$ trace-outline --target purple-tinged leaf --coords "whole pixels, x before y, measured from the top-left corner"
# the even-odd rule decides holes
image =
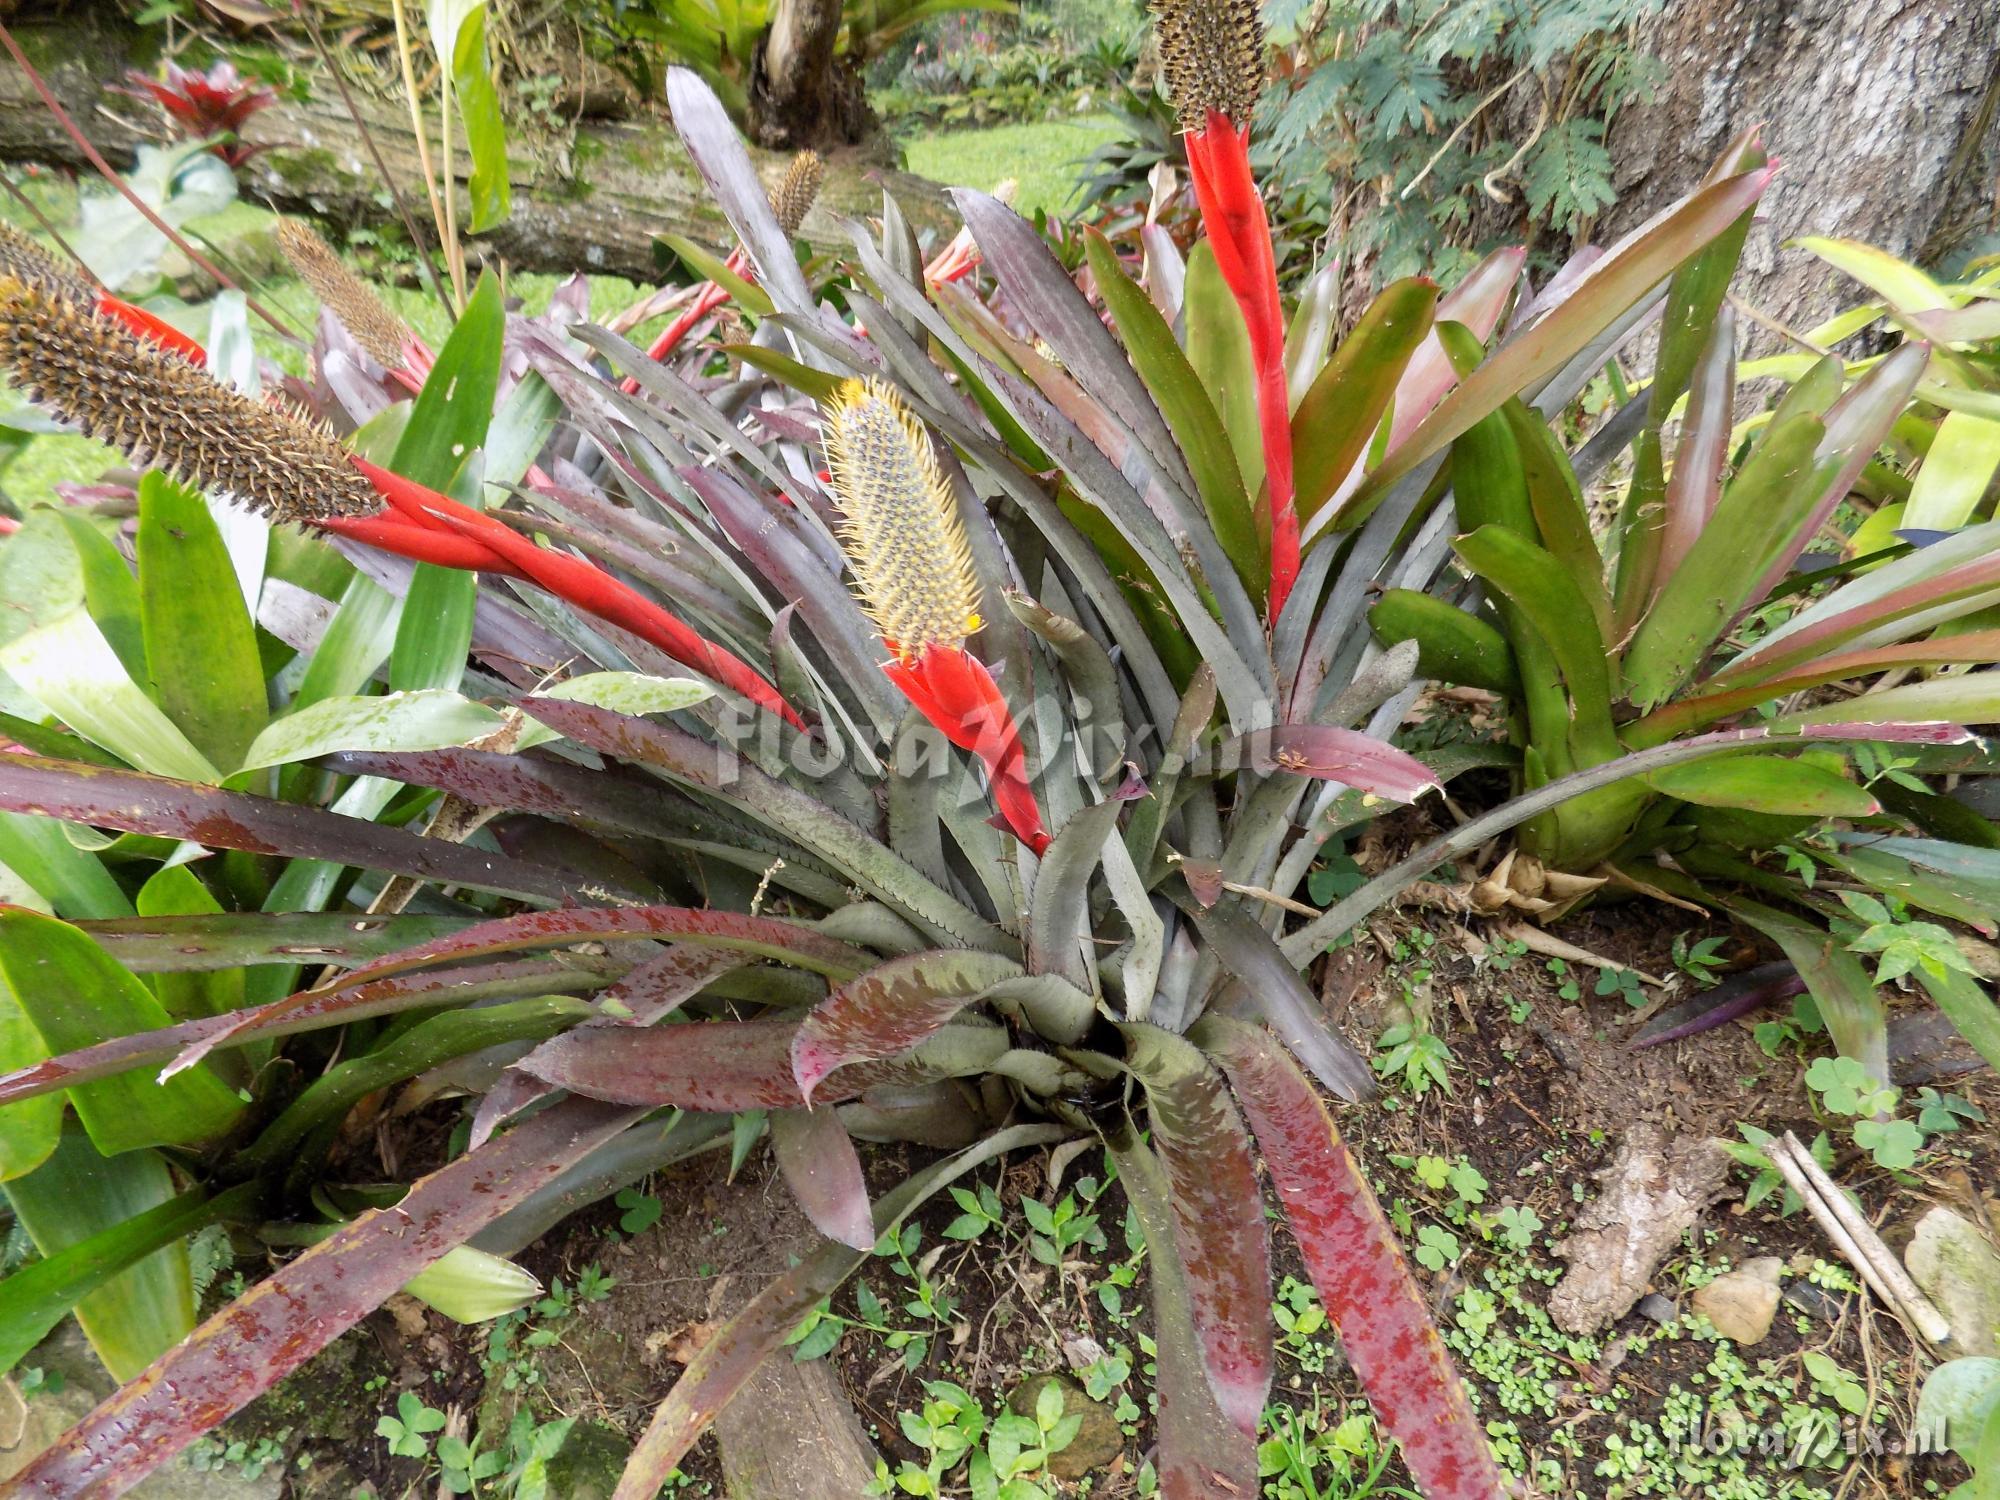
[[[1211,1019],[1196,1027],[1201,1044],[1221,1063],[1250,1120],[1311,1278],[1383,1425],[1400,1443],[1405,1463],[1429,1500],[1495,1500],[1508,1492],[1461,1382],[1368,1181],[1342,1140],[1323,1102],[1274,1040],[1257,1028]]]
[[[483,923],[370,963],[341,977],[333,988],[340,991],[414,969],[476,957],[588,941],[676,941],[714,947],[774,960],[841,979],[863,970],[869,957],[862,951],[783,919],[677,906],[638,906],[609,908],[569,908],[527,913]],[[235,1028],[187,1048],[165,1072],[169,1075],[191,1065],[214,1048],[307,1002],[316,992],[303,991],[276,1001],[241,1019]]]
[[[1630,1050],[1641,1050],[1704,1033],[1805,992],[1806,985],[1789,962],[1763,964],[1730,978],[1713,990],[1697,994],[1655,1016],[1629,1043]]]
[[[876,1239],[862,1167],[852,1141],[834,1110],[792,1108],[772,1111],[769,1120],[775,1157],[789,1189],[809,1220],[826,1237],[864,1253],[872,1249]]]
[[[1381,740],[1355,730],[1308,724],[1284,724],[1239,737],[1223,746],[1218,753],[1225,765],[1237,763],[1229,758],[1236,755],[1260,772],[1280,771],[1300,777],[1336,781],[1367,794],[1405,803],[1442,786],[1431,769],[1413,756]]]
[[[586,1100],[570,1100],[543,1112],[476,1152],[468,1153],[419,1181],[396,1206],[364,1214],[284,1266],[210,1318],[139,1377],[109,1397],[11,1481],[9,1493],[25,1496],[118,1495],[324,1349],[427,1267],[639,1117],[631,1110]]]
[[[821,1299],[835,1290],[868,1259],[866,1252],[830,1243],[772,1281],[703,1343],[656,1412],[627,1466],[612,1500],[653,1500],[708,1424]],[[875,1207],[874,1220],[878,1236],[892,1231],[911,1210],[970,1170],[1011,1151],[1057,1142],[1067,1134],[1060,1126],[1024,1125],[1005,1129],[922,1172],[882,1197]]]
[[[1725,301],[1718,309],[1710,335],[1692,375],[1685,418],[1670,480],[1666,484],[1659,560],[1654,581],[1655,595],[1677,568],[1716,509],[1729,454],[1734,408],[1736,362],[1734,309]]]
[[[1110,799],[1073,812],[1043,855],[1032,895],[1027,933],[1027,963],[1032,973],[1052,973],[1087,991],[1096,989],[1082,950],[1088,943],[1087,883],[1102,858],[1106,840],[1115,834],[1122,803]]]
[[[575,894],[572,878],[564,872],[355,818],[259,796],[138,773],[22,755],[0,754],[0,810],[201,843],[211,847],[313,859],[413,876],[427,881],[534,899],[566,899]]]
[[[135,1033],[62,1054],[0,1076],[0,1106],[168,1060],[185,1049],[205,1042],[212,1048],[226,1032],[232,1045],[327,1027],[374,1016],[485,999],[559,993],[594,981],[590,974],[560,963],[514,962],[403,976],[336,992],[313,992],[305,1002],[257,1027],[241,1026],[246,1011],[235,1011]]]
[[[1256,1446],[1220,1409],[1206,1373],[1193,1321],[1187,1276],[1176,1251],[1168,1180],[1155,1152],[1128,1136],[1109,1143],[1123,1184],[1149,1250],[1149,1281],[1157,1359],[1157,1467],[1161,1500],[1245,1500],[1260,1493]]]
[[[721,976],[749,962],[748,954],[684,943],[643,964],[598,996],[598,1014],[586,1025],[642,1027],[658,1023]],[[549,1094],[552,1086],[520,1070],[518,1062],[482,1097],[471,1126],[468,1150],[484,1143],[505,1120]]]
[[[1227,992],[1223,1004],[1234,1015],[1267,1023],[1325,1088],[1351,1103],[1373,1096],[1376,1084],[1366,1061],[1328,1024],[1318,1000],[1284,949],[1237,901],[1192,914],[1197,927],[1226,972],[1239,982]]]
[[[1193,1324],[1201,1343],[1204,1363],[1221,1412],[1247,1435],[1255,1435],[1273,1376],[1273,1328],[1270,1307],[1270,1261],[1262,1198],[1247,1133],[1221,1077],[1195,1048],[1178,1036],[1141,1022],[1120,1026],[1128,1041],[1128,1064],[1147,1090],[1152,1143],[1162,1159],[1171,1187],[1179,1259],[1186,1269]]]
[[[347,968],[472,925],[472,918],[420,915],[372,915],[356,912],[224,912],[135,917],[73,922],[127,969],[136,973],[190,973],[229,969],[263,963],[308,963]]]
[[[650,1107],[671,1106],[704,1112],[803,1107],[805,1100],[792,1070],[792,1045],[799,1026],[795,1020],[697,1022],[644,1028],[582,1027],[550,1040],[516,1066],[551,1084],[592,1097]],[[1007,1048],[1005,1031],[995,1025],[943,1027],[909,1055],[847,1066],[819,1085],[821,1103],[841,1103],[879,1084],[920,1082],[982,1071]]]
[[[1723,232],[1760,199],[1776,172],[1767,166],[1699,190],[1660,218],[1648,233],[1595,264],[1567,301],[1505,344],[1437,405],[1407,438],[1395,446],[1340,511],[1340,525],[1355,526],[1395,482],[1501,406],[1507,398],[1558,372],[1599,334],[1653,290],[1679,264]]]
[[[791,1046],[792,1069],[800,1092],[809,1105],[819,1083],[841,1065],[896,1056],[919,1044],[992,986],[1024,974],[1021,966],[1008,959],[967,950],[934,950],[895,958],[841,985],[804,1017]]]

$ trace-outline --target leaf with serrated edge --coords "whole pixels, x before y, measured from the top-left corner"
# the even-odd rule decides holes
[[[841,985],[803,1019],[791,1046],[792,1069],[801,1094],[809,1103],[818,1084],[841,1065],[895,1056],[923,1041],[991,986],[1024,974],[1020,965],[1006,958],[964,950],[935,950],[895,958]]]

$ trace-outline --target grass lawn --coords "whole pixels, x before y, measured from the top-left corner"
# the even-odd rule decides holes
[[[965,185],[989,192],[1002,178],[1015,177],[1020,187],[1013,206],[1030,218],[1038,207],[1057,213],[1068,207],[1076,186],[1077,164],[1097,146],[1120,133],[1119,122],[1107,115],[1087,115],[1069,119],[928,134],[911,138],[904,147],[908,170],[948,185]]]

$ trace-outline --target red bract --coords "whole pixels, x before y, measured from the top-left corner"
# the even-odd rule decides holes
[[[932,645],[910,660],[896,659],[883,664],[882,670],[928,720],[956,746],[977,756],[987,768],[994,800],[1009,828],[1036,854],[1042,854],[1051,842],[1026,774],[1025,756],[1011,711],[986,666],[962,648]]]
[[[95,308],[99,314],[113,319],[139,335],[198,367],[206,367],[206,352],[201,344],[158,316],[112,295],[108,292],[99,292]]]
[[[1295,508],[1289,395],[1284,359],[1285,331],[1267,214],[1251,171],[1247,150],[1248,130],[1211,108],[1204,128],[1186,133],[1185,142],[1196,197],[1217,266],[1245,317],[1255,371],[1266,468],[1266,493],[1261,503],[1270,538],[1271,573],[1269,616],[1275,622],[1297,576],[1300,562],[1299,527]]]
[[[126,75],[135,88],[121,90],[136,97],[149,97],[160,105],[191,139],[203,139],[224,135],[235,137],[253,114],[276,103],[279,96],[272,89],[244,81],[232,63],[223,60],[204,73],[167,62],[165,82],[133,69]],[[233,168],[241,165],[265,147],[245,145],[235,140],[213,144],[211,150]]]

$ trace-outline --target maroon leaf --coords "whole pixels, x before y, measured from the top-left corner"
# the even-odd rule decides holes
[[[1179,1257],[1187,1271],[1193,1324],[1200,1337],[1204,1361],[1220,1410],[1246,1434],[1255,1436],[1273,1375],[1269,1250],[1262,1201],[1247,1134],[1219,1073],[1184,1039],[1142,1022],[1121,1026],[1128,1042],[1128,1064],[1147,1090],[1154,1148],[1160,1153],[1171,1187]]]
[[[328,861],[520,897],[561,900],[578,893],[565,872],[351,817],[263,797],[138,773],[24,755],[0,754],[0,810],[200,843],[213,847]]]
[[[893,959],[841,986],[807,1014],[792,1043],[792,1068],[800,1091],[809,1104],[817,1085],[842,1064],[896,1056],[925,1039],[991,986],[1024,973],[1012,960],[966,950],[936,950]]]
[[[230,1012],[105,1041],[0,1075],[0,1106],[135,1068],[165,1062],[192,1045],[206,1043],[211,1051],[226,1033],[231,1044],[307,1031],[374,1016],[491,998],[559,992],[591,977],[568,966],[533,961],[460,968],[445,973],[401,976],[337,992],[312,992],[303,1004],[257,1025],[241,1024],[251,1010]]]
[[[1253,1440],[1223,1415],[1207,1377],[1193,1323],[1187,1276],[1175,1252],[1168,1180],[1155,1153],[1131,1138],[1110,1141],[1120,1177],[1150,1251],[1149,1272],[1157,1363],[1159,1492],[1164,1500],[1223,1500],[1259,1494],[1257,1454]]]
[[[863,1172],[855,1147],[837,1114],[831,1109],[780,1109],[769,1115],[775,1157],[791,1192],[814,1226],[832,1240],[864,1252],[872,1249],[876,1239]]]
[[[1421,761],[1392,745],[1356,731],[1319,725],[1285,724],[1247,734],[1225,744],[1217,754],[1225,767],[1246,763],[1261,772],[1280,771],[1304,777],[1336,781],[1371,795],[1407,802],[1442,785],[1433,772]]]
[[[714,1111],[802,1107],[805,1101],[792,1070],[792,1046],[799,1024],[791,1020],[717,1021],[643,1028],[582,1027],[550,1040],[516,1066],[534,1076],[577,1093],[624,1103]],[[844,1067],[820,1086],[821,1102],[843,1102],[880,1083],[922,1081],[981,1070],[1006,1049],[1005,1032],[993,1025],[952,1027],[937,1033],[912,1055]]]
[[[863,1264],[868,1253],[840,1244],[828,1244],[767,1285],[702,1345],[657,1411],[627,1465],[612,1500],[653,1500],[700,1434],[767,1357],[771,1357],[804,1316]],[[1010,1151],[1060,1141],[1067,1133],[1061,1126],[1022,1125],[1004,1129],[919,1174],[886,1195],[875,1206],[874,1223],[878,1236],[894,1228],[911,1210],[967,1172]]]
[[[649,1026],[661,1020],[723,975],[749,961],[744,954],[683,943],[644,964],[598,996],[599,1015],[586,1025]],[[470,1130],[469,1149],[484,1143],[504,1121],[550,1093],[551,1086],[514,1065],[480,1101]]]
[[[325,1348],[421,1271],[640,1117],[638,1112],[588,1100],[570,1100],[543,1112],[476,1152],[470,1152],[419,1181],[399,1204],[355,1219],[227,1305],[141,1375],[100,1404],[10,1483],[9,1494],[53,1497],[120,1494]]]
[[[866,967],[866,953],[784,919],[674,906],[637,906],[612,908],[570,908],[526,913],[477,925],[390,956],[347,973],[334,988],[343,989],[421,967],[473,957],[581,941],[678,940],[771,958],[836,977],[846,977]],[[299,992],[246,1015],[235,1028],[194,1044],[176,1058],[167,1073],[179,1072],[237,1034],[305,1003],[313,992]]]
[[[1489,1500],[1506,1493],[1505,1483],[1396,1240],[1361,1170],[1345,1147],[1321,1098],[1277,1043],[1258,1028],[1207,1017],[1194,1034],[1222,1066],[1251,1121],[1309,1273],[1385,1428],[1400,1441],[1408,1469],[1430,1500]]]

